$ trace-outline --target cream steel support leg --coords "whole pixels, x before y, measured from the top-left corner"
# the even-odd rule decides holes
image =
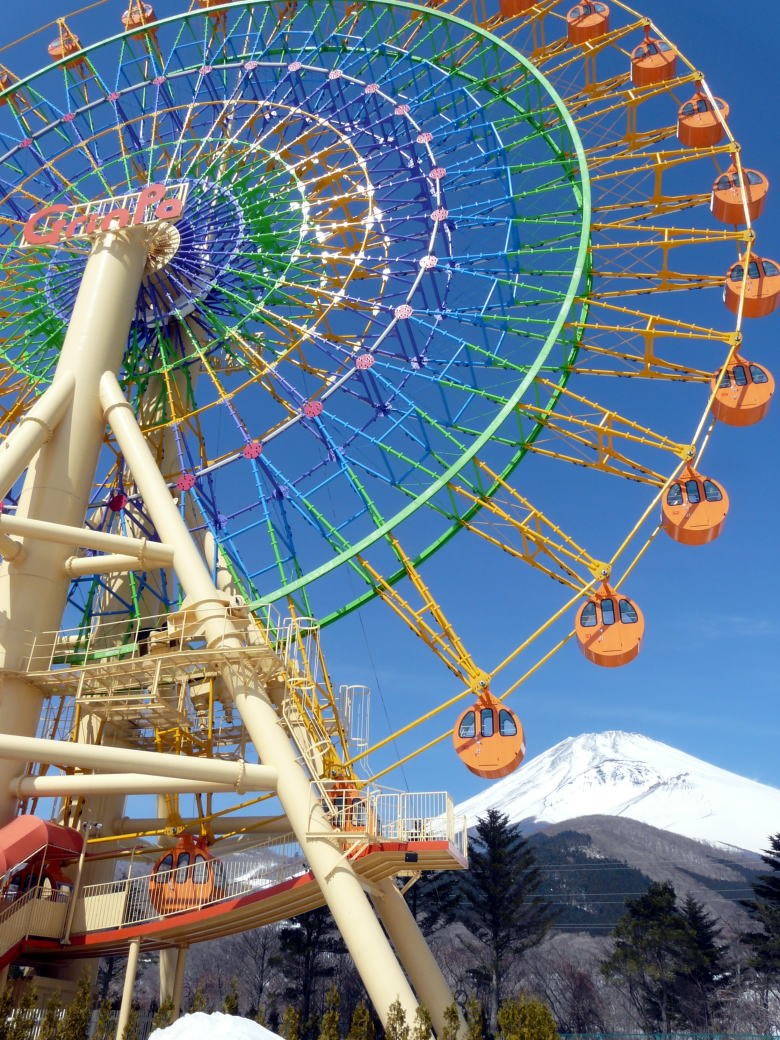
[[[119,371],[146,261],[146,231],[141,226],[105,234],[94,245],[87,262],[50,390],[31,410],[44,422],[23,423],[13,435],[7,471],[2,474],[13,481],[12,470],[22,466],[34,447],[39,449],[29,466],[15,516],[52,521],[82,528],[105,428],[98,402],[98,383],[106,369]],[[59,629],[69,584],[62,568],[66,558],[72,554],[72,547],[32,537],[24,537],[24,552],[0,568],[0,668],[15,670],[23,667],[24,653],[32,635]],[[0,716],[6,733],[26,738],[36,732],[40,711],[40,693],[24,679],[6,675],[0,687]],[[14,816],[15,800],[9,793],[10,782],[19,768],[11,761],[0,761],[0,826]]]
[[[130,941],[128,952],[128,959],[125,973],[123,989],[115,1036],[115,1040],[123,1040],[123,1036],[130,1014],[140,949],[140,939],[136,938]]]
[[[382,1023],[386,1022],[390,1005],[398,998],[411,1022],[418,1004],[355,872],[340,847],[336,836],[309,838],[309,831],[327,835],[332,831],[317,798],[275,710],[258,679],[249,667],[226,667],[222,675],[263,764],[277,769],[277,794]],[[191,608],[198,611],[209,645],[243,645],[239,636],[225,628],[225,605],[161,475],[114,374],[106,372],[100,383],[100,398],[105,414],[161,539],[174,548],[174,568]]]
[[[445,1026],[445,1013],[450,1004],[455,1006],[453,996],[440,968],[403,896],[390,877],[376,883],[377,895],[373,901],[397,954],[413,985],[420,1001],[429,1011],[436,1034],[442,1036]],[[458,1008],[457,1012],[460,1025],[459,1035],[465,1035],[466,1024]]]
[[[177,1017],[181,1014],[182,1006],[184,980],[188,950],[188,946],[185,945],[178,948],[177,954],[172,997],[174,1008],[174,1016]]]

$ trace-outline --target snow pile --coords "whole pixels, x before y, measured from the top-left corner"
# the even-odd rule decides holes
[[[216,1012],[209,1014],[197,1012],[185,1015],[170,1026],[153,1032],[148,1040],[281,1040],[276,1034],[252,1020]]]
[[[734,774],[645,736],[615,731],[568,738],[456,808],[467,816],[470,826],[491,807],[504,811],[512,822],[558,823],[582,816],[599,814],[625,817],[710,844],[760,851],[767,847],[768,837],[780,816],[780,790]]]

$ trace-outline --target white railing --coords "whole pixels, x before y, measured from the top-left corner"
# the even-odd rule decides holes
[[[197,909],[273,887],[306,873],[309,869],[299,845],[293,835],[271,840],[247,853],[239,853],[229,858],[197,862],[188,866],[84,887],[74,915],[73,931],[78,933],[139,924],[166,916],[159,911],[164,907],[173,907],[174,911]]]
[[[47,886],[36,886],[4,907],[0,913],[0,955],[4,954],[18,942],[30,935],[43,938],[59,938],[62,934],[71,891],[56,891]]]
[[[201,615],[194,610],[181,610],[143,618],[121,618],[95,617],[90,624],[63,629],[54,632],[30,633],[24,649],[22,669],[28,672],[49,672],[60,669],[125,663],[162,654],[207,652]],[[240,632],[250,647],[270,648],[286,661],[290,658],[297,631],[297,624],[289,619],[283,621],[275,608],[269,608],[266,617],[258,618],[238,604],[221,608],[217,605],[209,614],[209,621],[222,621],[224,637]]]
[[[467,822],[465,816],[455,816],[452,798],[445,792],[408,792],[366,788],[358,794],[356,787],[351,789],[343,782],[328,789],[326,783],[318,782],[316,786],[319,794],[323,796],[326,813],[332,826],[342,832],[388,842],[445,841],[454,846],[464,858],[467,853]]]

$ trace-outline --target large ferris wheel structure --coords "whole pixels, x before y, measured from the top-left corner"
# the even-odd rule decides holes
[[[683,544],[702,545],[720,534],[729,505],[725,488],[703,469],[703,453],[717,421],[745,427],[764,417],[775,386],[769,371],[743,352],[742,320],[771,313],[780,297],[780,270],[753,247],[769,181],[745,164],[728,127],[728,108],[659,28],[624,4],[468,0],[421,6],[396,0],[197,1],[172,13],[103,0],[46,28],[50,64],[27,77],[0,66],[0,402],[4,439],[0,459],[0,642],[3,666],[0,795],[5,884],[0,930],[1,963],[25,962],[54,979],[76,960],[130,950],[118,1035],[125,1024],[140,949],[160,949],[163,994],[179,1006],[188,945],[328,904],[381,1020],[397,998],[410,1016],[424,1003],[439,1033],[452,995],[393,878],[466,865],[465,832],[445,794],[382,791],[370,755],[420,731],[422,743],[392,762],[393,767],[453,734],[457,753],[477,776],[501,777],[523,759],[522,724],[504,700],[572,637],[595,665],[625,665],[639,653],[645,620],[622,586],[661,529]],[[424,576],[427,559],[466,531],[566,589],[564,600],[493,667],[474,658]],[[379,599],[454,673],[458,687],[371,744],[365,731],[365,688],[333,686],[317,633]],[[593,529],[561,505],[569,468],[631,490],[607,527],[611,544],[587,546]],[[103,9],[116,9],[117,35],[93,44],[76,36]],[[127,796],[154,796],[156,816],[127,818]],[[521,661],[521,675],[499,692],[505,669]]]

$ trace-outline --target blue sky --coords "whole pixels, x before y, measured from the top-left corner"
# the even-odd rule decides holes
[[[590,665],[570,643],[509,701],[525,725],[529,758],[568,736],[614,728],[639,732],[754,779],[780,787],[780,721],[777,653],[780,647],[779,574],[776,534],[780,500],[776,460],[780,437],[780,401],[763,423],[745,430],[718,427],[703,468],[726,485],[733,505],[723,536],[711,546],[686,550],[661,534],[631,579],[630,592],[640,602],[647,621],[646,644],[638,659],[624,669],[604,670]],[[647,0],[642,8],[704,73],[713,92],[731,102],[731,128],[743,147],[743,160],[776,180],[780,169],[780,149],[772,100],[779,80],[775,33],[765,0],[743,0],[736,11],[698,0]],[[445,547],[425,568],[424,575],[481,666],[491,667],[564,600],[560,587],[543,584],[496,551],[464,534]],[[374,688],[372,736],[376,736],[459,691],[457,682],[380,604],[373,604],[325,634],[325,645],[335,682],[364,683]],[[447,743],[387,778],[393,786],[449,790],[460,801],[485,785],[464,769]],[[746,324],[744,354],[780,372],[776,359],[780,314]],[[27,0],[3,31],[5,43],[66,12],[61,3]],[[757,223],[758,253],[780,260],[780,185],[773,185],[764,217]],[[90,41],[117,31],[120,0],[111,9],[80,17],[80,32],[90,18]],[[698,296],[701,324],[722,325],[722,304],[717,291]],[[578,507],[565,473],[561,475],[559,519]],[[22,52],[29,60],[28,71],[45,60],[37,40]],[[157,13],[172,14],[180,5],[172,0],[157,0]],[[438,732],[454,721],[455,709],[430,732]],[[780,821],[767,821],[767,833],[777,831]],[[408,740],[397,746],[401,752],[415,745]]]

